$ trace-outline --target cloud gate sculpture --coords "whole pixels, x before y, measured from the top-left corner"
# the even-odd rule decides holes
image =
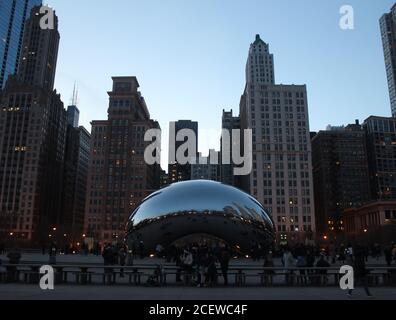
[[[176,183],[157,191],[146,198],[132,214],[128,222],[126,240],[129,246],[137,246],[142,243],[146,253],[154,252],[156,245],[161,244],[164,248],[182,238],[196,234],[205,234],[222,240],[232,247],[243,253],[248,253],[253,244],[259,243],[265,246],[270,246],[274,240],[274,223],[261,204],[251,196],[234,187],[217,182],[201,180]]]

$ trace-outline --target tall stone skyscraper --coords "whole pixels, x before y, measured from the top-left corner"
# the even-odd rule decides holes
[[[396,4],[392,7],[390,12],[383,15],[380,20],[380,25],[383,47],[385,62],[388,83],[390,99],[391,102],[392,116],[396,118]]]
[[[0,96],[0,228],[1,238],[11,237],[16,240],[23,241],[32,241],[36,243],[46,243],[55,237],[53,231],[59,230],[61,207],[62,180],[66,133],[66,113],[59,95],[53,88],[59,39],[59,35],[57,27],[57,17],[54,30],[42,30],[39,26],[39,21],[42,16],[39,12],[41,7],[34,7],[26,24],[23,51],[20,58],[20,66],[17,76],[10,76]]]
[[[86,208],[85,227],[87,237],[99,242],[111,242],[123,239],[125,229],[125,225],[132,212],[143,199],[159,187],[160,171],[159,165],[147,165],[144,158],[145,147],[149,144],[144,142],[144,135],[148,129],[159,129],[159,124],[150,119],[150,115],[144,99],[138,90],[139,84],[136,77],[113,77],[113,90],[108,92],[109,98],[108,120],[92,121],[91,156],[88,183],[88,188]]]
[[[25,21],[30,15],[31,10],[34,6],[38,6],[42,4],[42,0],[5,0],[0,2],[0,91],[4,86],[9,75],[17,73],[25,27]]]
[[[272,215],[277,229],[280,242],[292,242],[313,240],[315,229],[314,200],[310,135],[306,85],[276,85],[275,81],[273,55],[269,51],[269,46],[257,35],[255,40],[250,47],[246,69],[246,86],[242,96],[240,105],[241,125],[242,129],[253,129],[253,169],[250,175],[244,179],[247,190],[259,200]]]

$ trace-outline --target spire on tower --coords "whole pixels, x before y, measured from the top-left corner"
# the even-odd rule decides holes
[[[77,106],[78,102],[78,88],[76,84],[76,81],[74,84],[73,93],[71,101],[71,105],[76,106]]]

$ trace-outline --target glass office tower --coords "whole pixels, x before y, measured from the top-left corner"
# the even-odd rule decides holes
[[[0,90],[4,87],[6,81],[9,75],[17,72],[20,53],[22,44],[25,21],[29,17],[31,9],[35,6],[42,5],[42,0],[2,0],[0,3]]]

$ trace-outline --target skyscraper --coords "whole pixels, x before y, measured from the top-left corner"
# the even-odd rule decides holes
[[[239,176],[235,176],[233,171],[235,166],[232,164],[223,164],[222,162],[220,169],[221,182],[230,185],[237,187],[241,187],[240,178]],[[231,138],[232,134],[232,130],[240,130],[241,126],[240,117],[233,115],[233,111],[227,111],[223,110],[222,121],[222,130],[228,130]],[[232,159],[233,146],[231,144],[230,151],[230,159]],[[223,141],[221,141],[221,147],[220,156],[223,152]]]
[[[67,109],[67,121],[68,125],[70,125],[75,128],[78,127],[79,119],[80,112],[76,105],[69,105]]]
[[[58,16],[54,16],[54,30],[42,30],[40,26],[40,21],[42,17],[40,13],[39,7],[35,7],[34,12],[26,22],[24,36],[22,45],[21,56],[18,75],[20,81],[27,84],[38,86],[48,90],[52,90],[54,86],[56,67],[60,37],[58,30]]]
[[[159,124],[150,119],[150,115],[144,99],[138,90],[139,84],[136,77],[113,77],[113,90],[108,92],[109,98],[108,120],[92,121],[91,156],[88,183],[85,224],[86,235],[96,241],[102,242],[115,241],[123,237],[125,224],[128,218],[140,201],[160,186],[160,171],[158,165],[147,165],[144,158],[145,147],[149,144],[144,141],[144,135],[148,129],[159,129]]]
[[[383,15],[380,20],[380,25],[383,47],[385,62],[388,83],[390,99],[391,103],[392,116],[396,117],[396,4],[392,7],[390,12]]]
[[[373,200],[396,200],[396,118],[392,118],[372,116],[365,120],[363,126],[366,134],[368,155],[371,196]]]
[[[176,154],[179,147],[185,143],[186,139],[183,141],[176,141],[177,134],[182,130],[188,129],[194,132],[196,139],[196,143],[195,147],[197,154],[194,156],[198,156],[198,123],[190,120],[180,120],[170,124],[170,129],[169,142],[170,146],[175,146],[174,149],[170,147],[169,155],[173,160],[169,162],[168,169],[169,183],[181,182],[182,181],[187,181],[191,179],[191,163],[181,164],[177,162]],[[172,126],[174,126],[174,131],[172,135]]]
[[[209,157],[202,157],[201,153],[198,153],[197,164],[191,164],[191,175],[190,180],[202,180],[220,181],[220,169],[221,167],[219,163],[215,164],[210,162],[211,155],[214,159],[219,159],[220,153],[213,149],[209,149]]]
[[[25,26],[24,50],[20,58],[25,67],[20,67],[17,76],[10,76],[0,97],[0,229],[2,236],[10,236],[22,240],[32,240],[36,243],[48,242],[54,235],[52,230],[58,230],[61,216],[62,180],[66,134],[66,113],[59,95],[53,88],[53,83],[59,39],[59,35],[56,24],[54,30],[42,30],[39,26],[39,22],[42,16],[39,12],[41,7],[34,7]],[[34,56],[36,52],[45,55],[38,57]],[[45,54],[51,51],[51,55]]]
[[[42,4],[42,0],[9,0],[0,2],[0,80],[0,91],[4,86],[9,75],[17,73],[20,56],[21,51],[25,25],[25,21],[30,15],[31,10],[34,6],[38,6]]]
[[[71,100],[71,104],[68,106],[67,111],[67,121],[68,125],[72,126],[72,127],[76,128],[79,126],[79,122],[80,112],[78,108],[77,109],[78,91],[76,91],[76,86],[74,86],[72,99]]]
[[[246,68],[246,86],[242,96],[240,105],[241,125],[242,129],[253,129],[253,169],[250,175],[244,178],[246,187],[264,206],[272,214],[278,233],[278,237],[281,242],[294,241],[303,241],[312,239],[315,231],[312,167],[307,94],[305,85],[276,85],[274,69],[273,56],[269,51],[269,46],[257,35],[255,40],[250,47]]]
[[[312,141],[313,175],[314,179],[316,228],[319,236],[331,238],[335,237],[344,231],[344,223],[342,216],[344,210],[353,207],[358,207],[364,204],[370,200],[368,164],[365,133],[361,125],[357,122],[344,127],[329,127],[328,130],[322,131],[315,135]]]
[[[81,241],[84,230],[85,216],[85,207],[87,190],[88,174],[90,151],[90,133],[84,127],[79,126],[78,117],[78,111],[77,106],[73,105],[68,107],[67,112],[67,128],[65,154],[63,179],[62,194],[62,210],[60,227],[61,237],[62,241],[57,240],[66,244],[75,243]]]

